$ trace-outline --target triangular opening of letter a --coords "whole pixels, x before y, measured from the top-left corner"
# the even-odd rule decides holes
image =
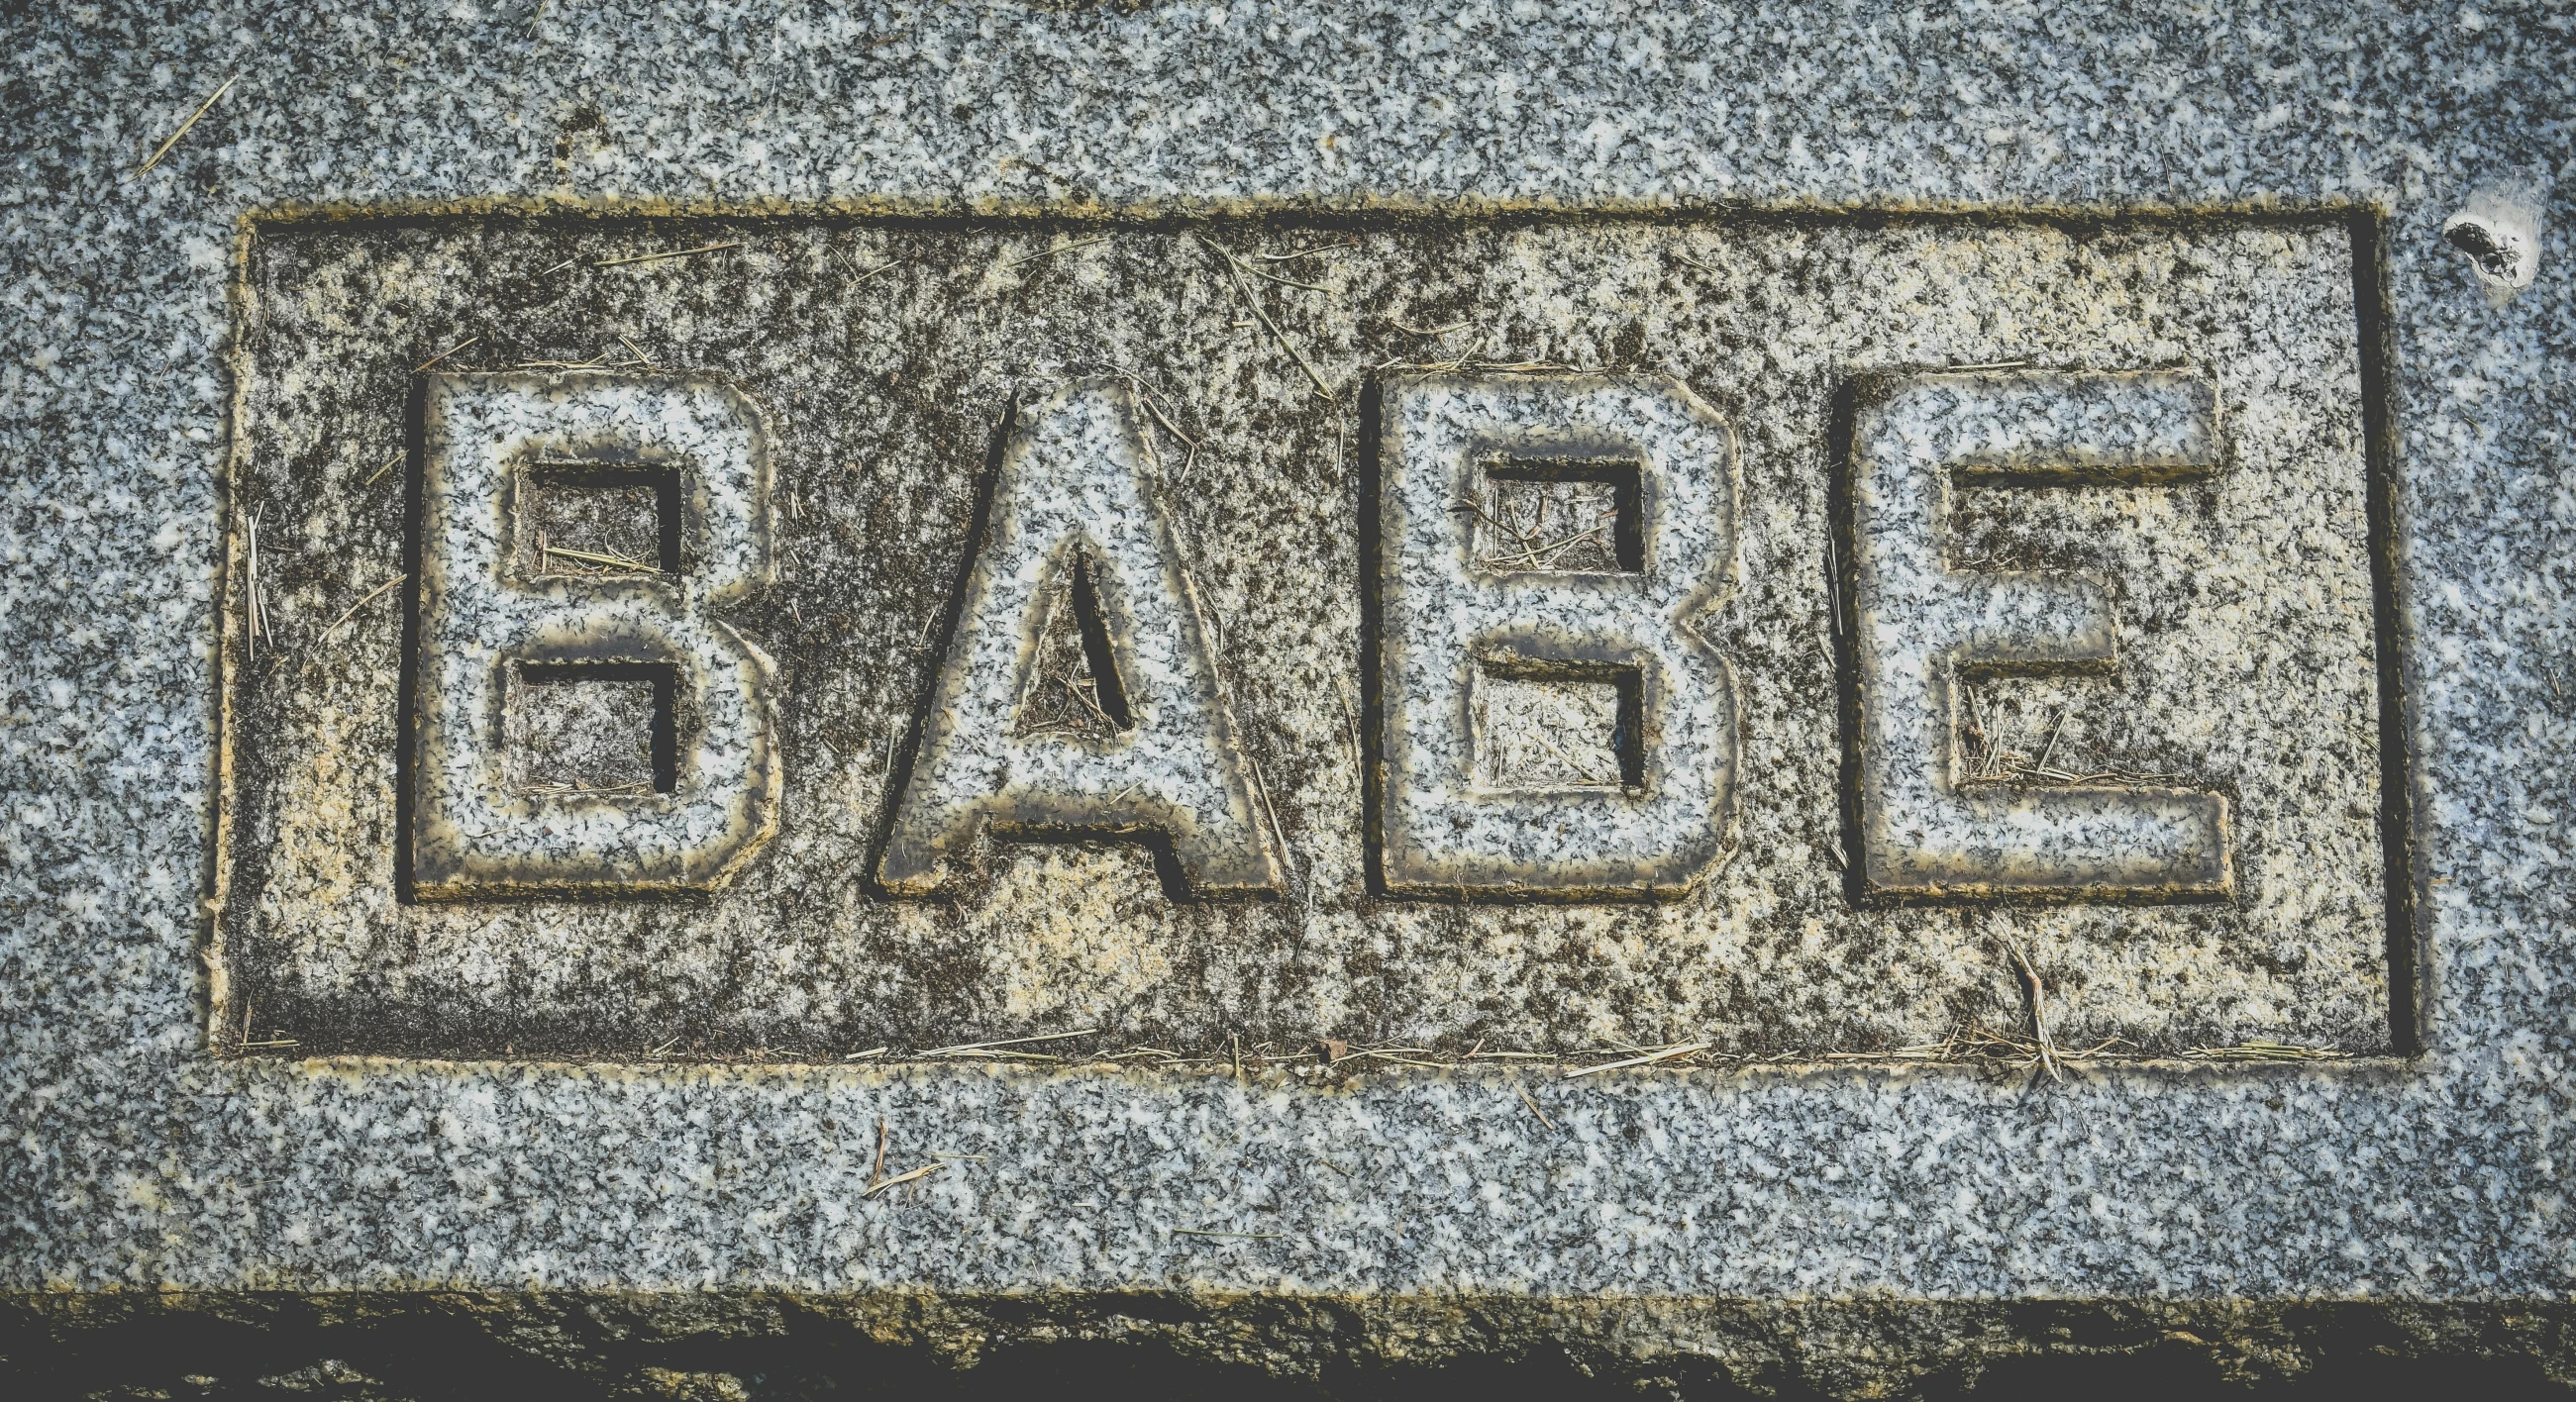
[[[1015,707],[1015,736],[1054,736],[1078,740],[1110,740],[1134,728],[1134,721],[1117,667],[1097,580],[1098,563],[1088,551],[1069,543],[1049,564],[1027,621],[1035,643]]]

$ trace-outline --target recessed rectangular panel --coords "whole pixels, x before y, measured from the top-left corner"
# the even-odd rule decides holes
[[[504,681],[502,735],[508,786],[527,794],[638,794],[670,791],[674,785],[676,726],[673,711],[674,680],[669,665],[618,666],[521,662]]]
[[[1481,666],[1471,692],[1475,783],[1491,790],[1612,789],[1641,783],[1638,690],[1633,671],[1549,672],[1489,664]]]
[[[233,608],[262,627],[227,629],[228,804],[217,1020],[298,1052],[807,1059],[1098,1028],[1070,1050],[1287,1048],[1330,1036],[1459,1054],[1709,1043],[1720,1056],[1929,1055],[2031,1030],[2027,957],[2058,1047],[2146,1057],[2266,1041],[2361,1055],[2388,1050],[2392,1021],[2375,577],[2352,242],[2339,218],[2224,221],[1414,219],[1062,226],[1030,221],[452,219],[261,223],[247,246],[238,456]]]

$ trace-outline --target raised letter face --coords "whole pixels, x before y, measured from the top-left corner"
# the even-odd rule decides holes
[[[1149,481],[1150,452],[1140,436],[1129,387],[1080,386],[1057,394],[1027,416],[1006,443],[984,538],[971,564],[956,627],[879,868],[880,883],[896,894],[928,894],[951,879],[981,831],[999,838],[1154,835],[1167,842],[1183,886],[1205,896],[1275,892],[1281,880],[1254,788],[1238,755],[1218,681],[1165,513]]]
[[[422,385],[423,475],[420,523],[419,639],[410,830],[414,894],[431,899],[520,894],[624,894],[718,887],[775,829],[779,785],[768,659],[715,612],[769,584],[766,429],[748,399],[720,383],[581,375],[433,375]]]
[[[1725,846],[1735,786],[1735,701],[1729,667],[1688,625],[1725,593],[1734,578],[1737,469],[1729,430],[1679,382],[1658,376],[1431,377],[1391,383],[1382,396],[1379,585],[1383,722],[1382,876],[1395,893],[1568,899],[1673,898],[1685,893]]]
[[[1977,782],[1964,752],[1963,676],[2112,671],[2117,667],[2117,618],[2102,584],[2077,575],[1952,570],[1944,555],[1951,478],[1997,486],[2070,487],[2169,482],[2211,474],[2219,460],[2215,394],[2207,381],[2180,372],[2048,375],[1932,374],[1867,385],[1852,410],[1849,465],[1859,693],[1858,757],[1862,885],[1872,895],[1930,898],[2176,899],[2225,897],[2231,886],[2228,799],[2202,788],[2104,785],[2050,779]]]

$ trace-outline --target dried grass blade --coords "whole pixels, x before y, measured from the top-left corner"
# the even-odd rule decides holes
[[[1261,305],[1243,276],[1247,266],[1241,258],[1223,245],[1202,236],[1202,242],[1219,254],[1226,262],[1229,275],[1243,301],[1260,323],[1292,358],[1313,384],[1317,393],[1329,400],[1334,398],[1331,389],[1300,349],[1276,324]]]
[[[1703,1043],[1686,1043],[1644,1055],[1572,1070],[1565,1073],[1565,1079],[1572,1079],[1606,1071],[1653,1064],[1710,1049],[1713,1044]]]
[[[1529,1094],[1526,1088],[1516,1085],[1515,1090],[1522,1102],[1540,1121],[1549,1131],[1555,1132],[1557,1128]]]
[[[225,80],[154,152],[134,173],[139,176],[152,170],[187,133],[238,80],[238,73]]]
[[[863,1198],[872,1197],[892,1187],[924,1178],[948,1165],[945,1161],[936,1161],[892,1177],[879,1180],[863,1192]]]
[[[660,252],[617,259],[603,260],[593,265],[601,268],[624,266],[693,256],[704,253],[743,246],[743,239],[710,244],[695,248]]]
[[[926,1056],[935,1056],[1065,1039],[1095,1034],[1100,1028],[1088,1028],[1074,1031],[968,1044],[961,1044],[932,1049],[920,1054]]]
[[[366,605],[404,581],[407,577],[407,573],[398,573],[376,587],[353,604],[329,625],[315,640],[317,644],[327,638]]]

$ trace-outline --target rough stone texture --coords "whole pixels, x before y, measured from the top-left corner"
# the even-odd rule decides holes
[[[574,675],[544,678],[532,684],[504,685],[502,734],[507,753],[504,760],[506,786],[523,793],[648,793],[656,781],[652,741],[658,703],[654,681]]]
[[[1706,1398],[2174,1396],[2540,1395],[2565,1373],[2570,1341],[2564,1314],[2485,1303],[2455,1308],[2349,1302],[1598,1301],[1496,1296],[1384,1299],[1159,1290],[1027,1297],[422,1291],[418,1293],[71,1295],[17,1301],[0,1313],[0,1374],[72,1396],[388,1399],[524,1395],[619,1399],[695,1397],[1008,1399],[1053,1393],[1263,1402],[1375,1402],[1464,1395],[1566,1399]]]
[[[2574,83],[2569,17],[2548,7],[2074,5],[1713,11],[1693,4],[1027,7],[708,12],[642,5],[25,7],[0,18],[0,1277],[43,1316],[148,1307],[98,1291],[513,1289],[787,1291],[802,1298],[896,1286],[936,1294],[1145,1286],[1194,1300],[1245,1291],[1275,1303],[1250,1326],[1266,1340],[1319,1336],[1327,1294],[1400,1333],[1405,1310],[1432,1296],[1485,1310],[1444,1337],[1504,1355],[1520,1304],[1598,1296],[1617,1336],[1681,1369],[1688,1336],[1619,1331],[1686,1302],[1858,1301],[1903,1321],[1890,1330],[1795,1333],[1817,1390],[1854,1395],[1915,1387],[1921,1359],[2006,1357],[2082,1322],[2047,1300],[2127,1298],[2138,1330],[2187,1314],[2186,1332],[2244,1357],[2293,1358],[2298,1319],[2344,1355],[2491,1353],[2553,1362],[2575,1256],[2554,1159],[2567,1120],[2576,1009],[2564,816],[2576,666],[2569,663],[2576,300],[2564,193],[2549,193],[2535,282],[2496,307],[2439,226],[2481,182],[2533,165],[2563,182]],[[1734,209],[2303,207],[2358,200],[2383,211],[2408,711],[2402,738],[2416,753],[2423,1054],[2373,1066],[2100,1071],[2063,1086],[1994,1085],[1972,1072],[1704,1072],[1535,1085],[1553,1134],[1495,1073],[1375,1077],[1339,1092],[1206,1077],[221,1060],[206,1055],[198,904],[211,865],[218,564],[236,232],[243,212],[282,204],[745,209],[777,201],[961,210],[984,204],[1444,206],[1449,202]],[[893,1125],[897,1167],[935,1148],[988,1154],[863,1200],[876,1121]],[[225,77],[240,79],[152,172],[133,171]],[[1278,1239],[1171,1237],[1170,1226],[1281,1223]],[[1064,1306],[1106,1320],[1117,1305],[1082,1295]]]
[[[2359,343],[2346,219],[2058,223],[1921,217],[1887,229],[1809,220],[1273,221],[1198,229],[862,220],[261,222],[249,234],[235,512],[262,527],[263,653],[231,630],[231,808],[218,1024],[310,1053],[665,1055],[802,1060],[1100,1028],[1050,1051],[1293,1054],[1319,1036],[1432,1050],[1568,1053],[1697,1041],[1733,1056],[1879,1055],[2026,1024],[2008,942],[2035,962],[2068,1045],[2152,1055],[2266,1039],[2367,1055],[2390,1041]],[[782,784],[777,836],[706,902],[400,902],[399,595],[340,616],[407,565],[400,475],[375,481],[422,360],[466,341],[428,376],[434,408],[517,367],[650,357],[655,368],[572,372],[565,419],[618,375],[722,376],[770,423],[775,579],[483,580],[507,530],[490,458],[423,506],[422,704],[454,755],[413,782],[475,823],[442,820],[414,863],[471,828],[479,849],[640,853],[691,850],[647,825],[729,810],[719,789],[630,799],[474,798],[476,679],[543,622],[577,653],[629,635],[673,649],[704,713],[687,774],[740,773],[732,674],[771,657]],[[1889,581],[1866,636],[1927,647],[1957,581],[2072,578],[2116,629],[2117,664],[2084,676],[1977,675],[1954,728],[1991,742],[1978,761],[2027,807],[2102,792],[2065,779],[2223,788],[2234,807],[2232,898],[2218,903],[1856,909],[1848,891],[1837,686],[1834,404],[1853,375],[2016,360],[2092,373],[2189,364],[2222,429],[2205,473],[2177,480],[2031,491],[1964,476],[1929,567],[1890,540],[1838,547]],[[1641,792],[1476,794],[1465,660],[1483,667],[1646,664]],[[1520,574],[1473,564],[1470,443],[1484,455],[1647,450],[1638,574]],[[1018,736],[1013,718],[1057,554],[1083,538],[1100,557],[1142,730],[1116,743]],[[1191,831],[1169,882],[1143,847],[970,844],[986,816],[1024,827]],[[1256,320],[1219,248],[1296,254],[1258,303],[1296,351]],[[1383,750],[1383,874],[1373,869],[1364,750]],[[1442,372],[1454,357],[1613,372]],[[1363,666],[1372,570],[1384,649],[1374,683]],[[741,549],[740,506],[690,551]],[[1497,903],[1519,894],[1631,896],[1623,904]],[[1912,731],[1888,743],[1932,763],[1944,746]],[[1386,442],[1372,468],[1361,439],[1378,401]],[[1033,441],[992,462],[1009,413]],[[712,245],[696,257],[602,267],[602,261]],[[1275,900],[1175,900],[1211,886]],[[983,518],[970,590],[956,581]]]

